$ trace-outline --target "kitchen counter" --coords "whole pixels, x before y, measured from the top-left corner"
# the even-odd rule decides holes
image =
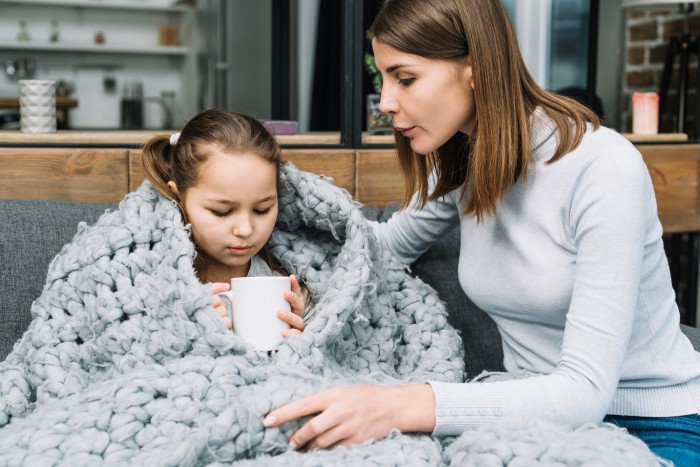
[[[26,134],[16,130],[0,130],[0,147],[20,146],[25,147],[64,147],[68,146],[83,147],[123,147],[136,148],[142,146],[150,137],[161,134],[171,134],[180,130],[60,130],[56,133],[38,134]],[[292,135],[278,135],[277,139],[282,146],[294,146],[298,145],[309,146],[340,145],[341,139],[339,132],[308,132]],[[654,135],[637,135],[629,133],[622,133],[625,137],[635,144],[658,143],[683,143],[688,142],[688,135],[681,133],[665,133]],[[370,144],[393,145],[393,135],[371,135],[364,133],[362,138],[363,144]]]
[[[56,146],[60,147],[69,146],[98,147],[130,147],[135,148],[141,146],[153,136],[163,134],[170,134],[180,130],[60,130],[56,133],[34,134],[22,133],[17,130],[0,130],[0,146],[47,147]],[[336,132],[310,132],[293,135],[278,135],[277,139],[281,145],[340,145],[340,134]]]

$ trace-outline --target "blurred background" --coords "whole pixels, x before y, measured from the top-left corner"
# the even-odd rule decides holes
[[[362,67],[361,54],[372,51],[363,35],[383,0],[0,0],[0,128],[12,128],[13,101],[17,96],[17,81],[24,78],[55,79],[59,98],[59,129],[159,129],[180,127],[188,117],[206,107],[223,107],[245,112],[262,119],[292,120],[298,123],[298,131],[346,131],[352,118],[365,130],[366,122],[355,115],[366,112],[366,95],[373,93],[370,74]],[[684,17],[674,6],[649,11],[623,10],[620,0],[502,0],[514,22],[528,66],[540,85],[581,99],[603,115],[605,124],[622,132],[630,130],[628,99],[634,90],[657,90],[669,35]],[[691,13],[691,30],[698,27],[697,13]]]

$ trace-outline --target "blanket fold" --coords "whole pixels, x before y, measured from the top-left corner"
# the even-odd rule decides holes
[[[307,285],[316,303],[304,333],[287,338],[272,355],[258,351],[222,327],[212,308],[211,288],[198,282],[193,266],[195,250],[176,204],[160,196],[148,182],[125,197],[116,210],[104,213],[94,226],[80,225],[76,234],[51,263],[43,291],[32,306],[33,322],[0,369],[0,465],[225,465],[263,461],[270,464],[335,465],[371,462],[381,465],[448,465],[452,457],[463,459],[475,448],[466,441],[456,444],[425,435],[395,433],[387,439],[348,448],[302,453],[287,450],[287,440],[303,420],[266,430],[261,421],[269,410],[326,388],[357,383],[391,385],[436,381],[463,382],[463,349],[457,332],[448,325],[446,310],[432,288],[408,274],[407,269],[379,247],[366,218],[348,193],[322,178],[286,165],[282,168],[279,218],[268,247],[275,257]],[[638,459],[637,465],[655,465],[656,460],[645,447],[630,443],[616,447],[625,459]],[[621,459],[611,456],[609,466]]]

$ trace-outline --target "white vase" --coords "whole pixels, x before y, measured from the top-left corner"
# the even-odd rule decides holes
[[[24,133],[51,133],[56,132],[56,114],[55,81],[51,80],[19,80],[20,124],[20,130]]]

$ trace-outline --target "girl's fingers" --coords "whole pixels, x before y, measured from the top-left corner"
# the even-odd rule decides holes
[[[277,313],[278,318],[290,325],[293,330],[303,331],[305,325],[302,318],[295,313],[287,312],[282,310],[278,310]],[[283,335],[285,335],[284,332],[283,330]]]
[[[284,297],[290,304],[292,313],[302,318],[304,314],[304,301],[301,299],[300,294],[293,292],[285,291]]]
[[[224,292],[226,292],[230,290],[230,283],[211,283],[212,291],[213,294],[218,294]]]
[[[294,274],[290,275],[291,287],[291,291],[295,293],[296,295],[300,296],[301,294],[301,288],[299,284],[298,280]]]

